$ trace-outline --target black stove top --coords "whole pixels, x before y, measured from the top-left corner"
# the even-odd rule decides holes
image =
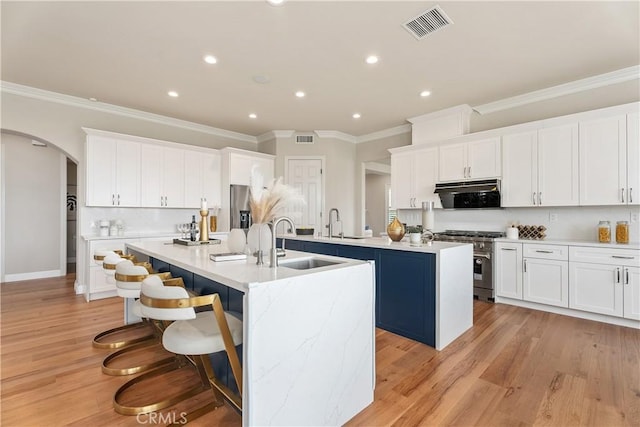
[[[504,232],[484,231],[462,230],[444,230],[446,231],[436,233],[435,232],[436,236],[461,237],[480,238],[485,238],[489,239],[505,237],[506,234]]]

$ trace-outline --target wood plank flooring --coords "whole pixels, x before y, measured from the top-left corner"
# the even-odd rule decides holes
[[[632,329],[515,307],[476,301],[474,305],[474,327],[441,352],[424,345],[381,330],[376,330],[376,353],[377,383],[374,403],[349,422],[347,426],[640,426],[640,331]],[[65,278],[47,279],[1,284],[0,371],[0,423],[4,426],[130,426],[165,424],[172,417],[178,421],[181,413],[210,402],[210,391],[205,392],[156,416],[120,416],[112,408],[112,393],[130,377],[112,377],[101,374],[100,363],[109,351],[91,348],[91,339],[97,333],[122,323],[122,299],[114,298],[88,303],[73,293],[73,274]],[[226,405],[189,424],[195,426],[241,426],[241,417]],[[135,398],[154,396],[175,388],[186,387],[197,379],[194,372],[159,380],[153,389],[138,393]]]

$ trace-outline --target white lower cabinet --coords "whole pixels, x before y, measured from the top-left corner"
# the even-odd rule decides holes
[[[551,260],[531,258],[523,258],[523,300],[562,307],[568,307],[568,285],[569,281],[568,268],[568,261]]]
[[[505,243],[501,242],[495,244],[495,273],[494,275],[496,296],[501,297],[517,299],[522,299],[522,243]]]
[[[635,320],[640,320],[640,266],[640,255],[637,250],[623,249],[605,249],[586,247],[571,247],[570,252],[570,281],[571,285],[570,308]]]
[[[501,242],[496,244],[495,266],[496,270],[496,296],[563,307],[568,307],[568,251],[566,246],[556,245],[545,245]]]

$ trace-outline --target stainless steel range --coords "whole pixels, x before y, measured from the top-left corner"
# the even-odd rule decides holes
[[[481,300],[492,302],[494,301],[493,268],[492,264],[494,239],[506,236],[504,232],[479,231],[455,230],[447,230],[443,232],[435,233],[434,239],[438,241],[445,241],[463,243],[472,243],[474,247],[473,261],[474,287],[474,297]]]

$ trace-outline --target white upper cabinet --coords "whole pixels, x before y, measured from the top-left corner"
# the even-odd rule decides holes
[[[577,124],[564,125],[515,134],[509,134],[502,137],[502,207],[551,206],[565,206],[578,205],[579,201],[578,185],[579,181],[578,160],[578,128]]]
[[[636,205],[640,203],[640,118],[640,114],[636,113],[627,115],[627,182],[628,192],[627,203]]]
[[[185,208],[200,208],[201,204],[201,199],[205,198],[210,208],[221,205],[221,174],[220,155],[217,153],[207,153],[199,151],[185,151]]]
[[[234,152],[230,152],[229,155],[229,184],[244,185],[250,185],[251,172],[254,165],[257,165],[259,172],[263,175],[265,187],[274,177],[274,158],[267,158]]]
[[[140,206],[140,163],[141,149],[139,143],[97,135],[88,135],[86,147],[86,206],[109,206],[132,207]]]
[[[435,186],[438,176],[438,151],[436,147],[392,154],[391,159],[391,188],[392,206],[397,209],[410,208],[421,208],[422,201],[436,201],[436,206],[439,201],[438,196],[434,194]]]
[[[184,201],[185,193],[185,151],[181,149],[154,144],[142,144],[142,156],[144,160],[141,167],[142,175],[142,207],[171,207],[180,208],[185,207]]]
[[[441,145],[439,148],[439,181],[456,181],[473,180],[500,177],[501,173],[501,164],[500,137],[496,137],[469,142]]]
[[[603,205],[628,204],[630,190],[627,181],[627,115],[614,116],[579,122],[580,164],[580,205]],[[636,141],[630,141],[632,150],[635,143],[637,151],[637,138]],[[633,187],[630,195],[633,197]],[[638,203],[636,199],[633,203]]]

